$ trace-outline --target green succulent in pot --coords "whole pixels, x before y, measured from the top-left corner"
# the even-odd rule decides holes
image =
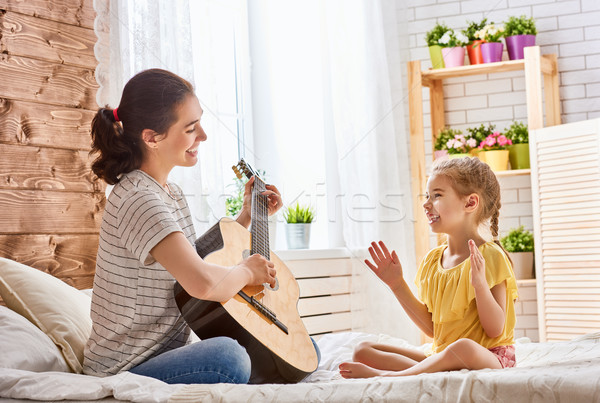
[[[536,35],[537,31],[534,19],[531,17],[529,18],[522,14],[520,17],[511,16],[504,24],[504,36],[525,35]]]
[[[519,226],[521,227],[511,229],[507,235],[501,238],[501,244],[507,252],[517,253],[516,252],[534,252],[534,238],[532,233],[524,229],[524,226]]]
[[[512,141],[512,145],[508,147],[511,169],[530,169],[529,142],[529,133],[527,125],[521,122],[513,122],[505,132],[505,136]]]

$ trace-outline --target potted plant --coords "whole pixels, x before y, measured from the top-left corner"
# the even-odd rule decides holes
[[[442,53],[444,64],[446,68],[456,67],[464,65],[465,50],[464,46],[466,46],[468,42],[468,38],[461,32],[450,29],[444,33],[438,42],[442,48]]]
[[[533,17],[528,18],[524,15],[518,17],[511,16],[504,25],[505,33],[505,43],[506,41],[508,55],[510,60],[516,60],[523,59],[524,55],[524,47],[534,46],[537,33],[537,31]]]
[[[500,132],[495,131],[484,139],[479,145],[480,152],[484,152],[484,160],[490,167],[494,171],[502,171],[508,169],[509,153],[507,147],[513,143],[506,136]]]
[[[521,226],[515,229],[511,229],[507,235],[500,240],[503,247],[508,252],[513,264],[513,270],[517,279],[530,279],[534,278],[533,264],[534,260],[533,252],[534,250],[534,241],[533,234]]]
[[[495,125],[490,123],[486,125],[482,124],[480,126],[467,128],[468,137],[475,139],[478,147],[488,136],[494,134]],[[476,147],[471,150],[471,154],[477,157],[485,163],[485,153],[481,152],[481,148]]]
[[[482,54],[483,61],[484,63],[499,62],[502,60],[503,45],[501,39],[504,35],[504,29],[501,25],[497,27],[493,22],[484,26],[485,27],[474,34],[479,39],[486,41],[480,45]]]
[[[508,146],[511,169],[529,169],[530,167],[529,149],[528,138],[528,126],[521,122],[513,122],[505,132],[506,137],[511,140],[512,144]]]
[[[480,44],[484,42],[484,40],[480,39],[475,36],[476,32],[484,28],[487,23],[487,18],[485,18],[478,23],[472,21],[468,21],[468,27],[462,31],[469,41],[467,45],[467,52],[469,59],[471,65],[484,63],[483,61]]]
[[[434,159],[438,160],[441,159],[448,159],[448,153],[447,144],[449,140],[453,139],[457,135],[462,134],[462,132],[458,130],[453,129],[446,127],[441,130],[436,137],[434,143]]]
[[[468,136],[463,135],[462,132],[458,132],[455,136],[446,143],[446,148],[448,151],[449,157],[450,159],[457,158],[467,157],[473,148],[477,147],[477,143],[475,139]]]
[[[286,238],[289,249],[308,249],[310,242],[310,225],[315,217],[314,210],[309,206],[302,206],[297,202],[295,206],[289,206],[284,210],[283,215],[286,222]]]
[[[449,28],[445,24],[441,23],[437,23],[431,30],[426,33],[425,39],[429,48],[429,51],[433,69],[443,68],[445,67],[440,45],[439,40]]]

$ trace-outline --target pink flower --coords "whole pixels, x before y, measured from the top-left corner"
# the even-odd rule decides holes
[[[509,139],[504,135],[500,135],[498,138],[498,141],[499,145],[504,146],[508,145],[512,145],[512,141]]]

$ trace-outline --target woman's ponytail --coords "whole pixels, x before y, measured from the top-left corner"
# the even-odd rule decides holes
[[[92,148],[89,154],[96,154],[96,157],[92,164],[92,171],[100,178],[112,185],[116,184],[119,180],[119,176],[123,173],[129,172],[139,167],[142,161],[143,154],[140,142],[136,138],[129,139],[125,134],[122,125],[115,120],[115,115],[112,109],[107,108],[100,108],[92,121],[91,129],[92,143]]]

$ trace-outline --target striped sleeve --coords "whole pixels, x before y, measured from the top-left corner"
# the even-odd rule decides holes
[[[142,265],[151,265],[155,260],[149,253],[159,242],[172,232],[182,232],[182,229],[174,218],[170,209],[154,191],[138,191],[135,194],[127,198],[117,213],[118,233],[120,235],[122,244],[131,254],[137,258]]]

